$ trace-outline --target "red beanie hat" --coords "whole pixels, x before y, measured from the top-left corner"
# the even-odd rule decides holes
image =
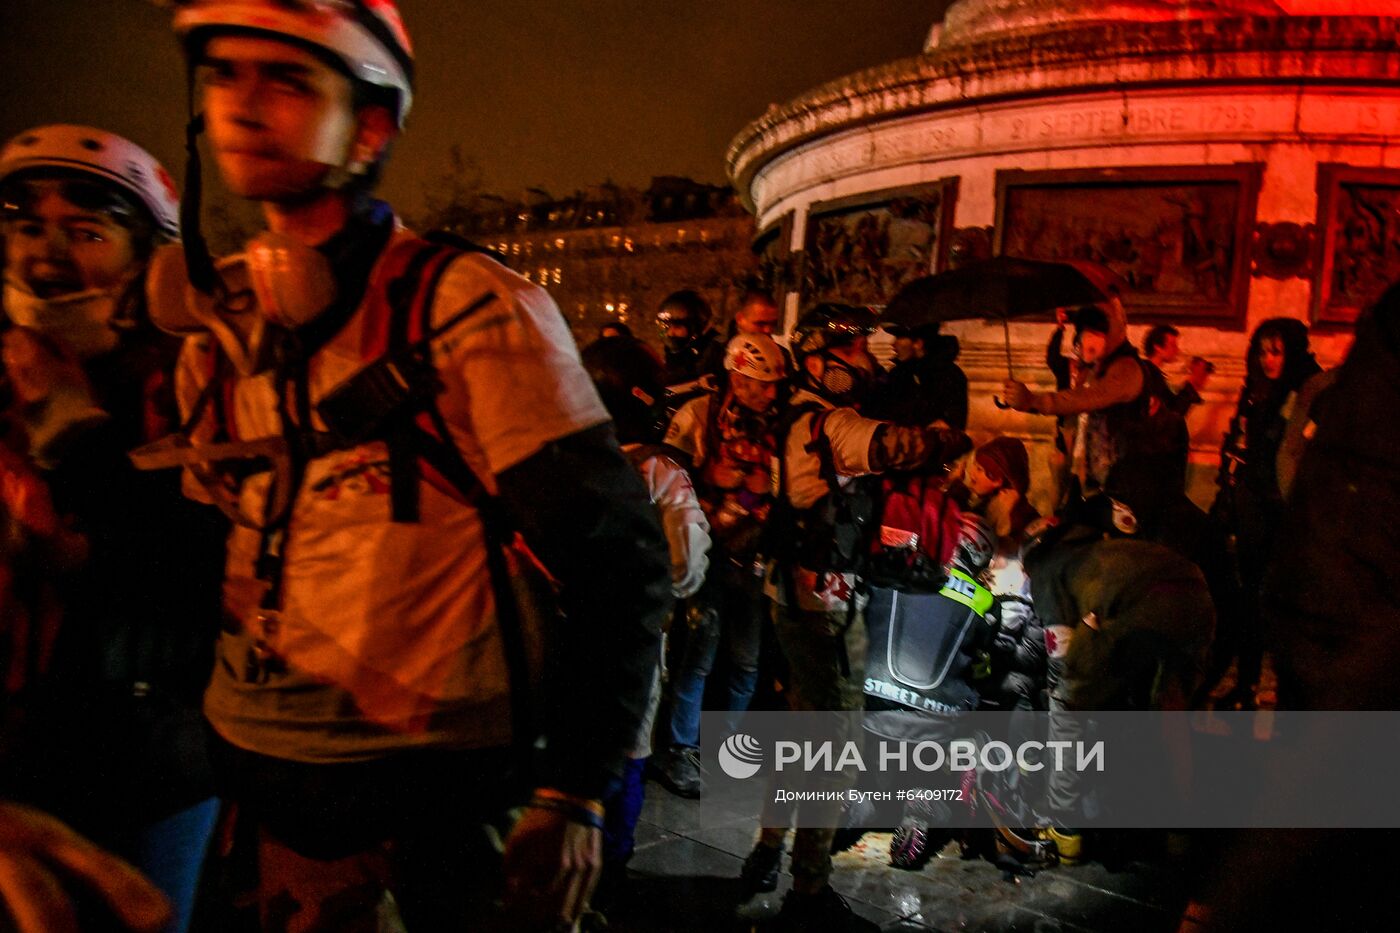
[[[1030,479],[1028,454],[1024,445],[1019,439],[1004,436],[993,439],[975,451],[975,458],[984,471],[997,477],[1024,496],[1029,488]]]

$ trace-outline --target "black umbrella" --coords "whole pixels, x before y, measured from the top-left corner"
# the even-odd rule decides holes
[[[1008,370],[1012,376],[1009,319],[1049,313],[1053,309],[1104,302],[1126,290],[1122,280],[1108,268],[1089,262],[1055,262],[1005,257],[997,257],[915,280],[904,286],[886,307],[881,323],[911,327],[919,327],[942,322],[978,319],[1000,319],[1004,325]]]

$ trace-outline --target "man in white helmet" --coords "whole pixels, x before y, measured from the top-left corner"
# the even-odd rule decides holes
[[[855,407],[868,397],[878,367],[866,343],[878,320],[870,309],[822,302],[800,317],[789,341],[797,367],[795,389],[779,420],[776,493],[768,521],[766,594],[771,598],[775,637],[788,665],[786,700],[793,711],[832,713],[822,737],[839,745],[856,737],[851,713],[863,710],[864,664],[868,643],[863,614],[867,601],[864,579],[878,521],[876,511],[877,473],[941,468],[971,448],[965,435],[942,425],[903,426],[863,417]],[[841,814],[838,800],[854,785],[855,769],[845,768],[829,774],[803,774],[801,790],[816,794],[803,804],[782,803],[766,792],[759,837],[740,871],[742,896],[775,890],[789,827],[798,818],[791,863],[793,886],[785,899],[775,929],[874,932],[875,925],[855,915],[831,885],[831,846]]]
[[[24,131],[0,147],[0,201],[3,205],[4,276],[0,397],[0,710],[0,793],[41,805],[138,864],[167,895],[175,909],[170,930],[186,930],[217,808],[199,704],[217,624],[222,531],[215,512],[182,499],[177,476],[136,474],[125,453],[178,419],[169,379],[179,344],[150,325],[141,288],[153,250],[179,236],[177,196],[169,176],[150,154],[128,139],[90,126],[48,125]]]
[[[672,700],[666,751],[656,757],[655,772],[659,782],[681,797],[698,798],[703,790],[698,761],[701,707],[706,679],[713,665],[722,634],[729,650],[728,710],[734,723],[749,706],[757,685],[762,628],[766,609],[756,562],[758,542],[770,506],[772,489],[771,462],[778,449],[776,439],[779,396],[787,374],[785,353],[769,335],[759,333],[738,335],[728,343],[724,357],[725,383],[719,394],[706,394],[687,403],[674,415],[665,437],[666,443],[685,454],[694,470],[701,503],[710,522],[715,545],[705,589],[690,604],[680,658],[671,674]]]
[[[223,181],[235,194],[260,203],[268,226],[242,259],[212,265],[188,250],[190,288],[164,287],[174,300],[163,319],[225,322],[188,342],[182,361],[182,400],[198,422],[195,440],[264,441],[282,469],[243,480],[235,507],[248,521],[229,536],[224,630],[204,709],[219,738],[232,794],[260,827],[260,905],[264,923],[291,930],[371,927],[382,889],[390,887],[410,931],[461,929],[484,908],[466,893],[491,867],[471,858],[476,826],[515,800],[516,783],[527,780],[526,809],[505,844],[505,881],[523,930],[574,921],[585,905],[598,873],[602,799],[615,783],[646,706],[670,584],[666,546],[642,482],[623,456],[563,319],[546,293],[487,258],[418,240],[368,193],[410,107],[414,60],[392,0],[277,2],[199,0],[178,6],[174,23],[196,72],[204,124]],[[534,643],[504,566],[512,530],[519,530],[556,579],[567,622],[541,634],[550,672],[545,689],[531,691],[525,668]],[[518,773],[535,744],[537,722],[545,750],[532,776]],[[234,304],[255,295],[252,316]]]

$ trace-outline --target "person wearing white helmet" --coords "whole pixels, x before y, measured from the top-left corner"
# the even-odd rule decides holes
[[[178,238],[178,198],[169,175],[149,153],[118,135],[86,126],[52,125],[29,130],[8,141],[0,151],[0,194],[3,198],[5,255],[4,308],[8,321],[56,341],[70,354],[84,361],[116,349],[122,329],[132,330],[141,323],[133,306],[140,301],[139,277],[156,244]]]
[[[264,922],[298,930],[374,926],[380,891],[389,887],[409,930],[463,929],[490,908],[467,895],[495,873],[473,858],[472,830],[517,801],[526,807],[506,840],[504,874],[512,929],[572,924],[586,905],[600,868],[601,801],[615,787],[649,699],[672,581],[664,536],[641,479],[625,459],[561,314],[546,293],[487,257],[413,235],[371,191],[412,103],[414,62],[409,40],[393,0],[196,0],[178,4],[173,22],[194,71],[199,118],[225,186],[261,207],[267,226],[242,255],[214,262],[191,246],[195,203],[187,203],[186,265],[162,265],[158,319],[189,336],[178,376],[195,443],[227,438],[271,452],[274,471],[229,474],[236,496],[198,464],[190,467],[190,492],[223,502],[242,522],[229,534],[224,629],[204,703],[231,796],[259,827],[259,903]],[[543,617],[518,603],[516,530],[553,575],[569,625],[542,629]],[[550,664],[547,689],[529,677],[540,652]]]
[[[30,619],[35,653],[14,638],[27,627],[0,626],[0,662],[7,715],[0,747],[0,793],[37,803],[136,863],[165,892],[175,910],[170,930],[184,930],[190,921],[199,874],[218,808],[198,704],[217,622],[221,535],[216,514],[181,497],[176,477],[137,475],[125,454],[179,420],[169,381],[179,343],[156,331],[147,317],[142,286],[152,251],[179,236],[178,197],[167,171],[142,147],[109,131],[78,125],[48,125],[24,131],[0,147],[0,201],[3,205],[3,421],[0,516],[21,530],[0,551],[0,578],[25,581],[23,586],[0,586],[0,617]]]
[[[691,602],[681,656],[672,673],[672,703],[666,750],[653,759],[656,778],[673,793],[690,798],[700,797],[703,789],[698,760],[701,704],[705,683],[724,633],[730,656],[727,706],[733,723],[747,710],[756,689],[764,608],[759,579],[754,572],[758,541],[769,507],[772,482],[769,464],[777,449],[775,438],[779,394],[787,375],[785,354],[768,334],[749,334],[733,337],[724,353],[725,385],[719,394],[707,394],[686,403],[675,414],[665,434],[665,443],[683,453],[695,471],[700,499],[711,524],[715,544],[707,586]]]
[[[878,320],[869,308],[822,302],[805,312],[797,321],[789,343],[796,361],[795,389],[779,420],[775,493],[768,521],[766,594],[772,601],[774,632],[788,666],[787,699],[792,710],[856,712],[864,708],[863,669],[868,644],[864,619],[865,578],[876,531],[877,474],[940,468],[970,449],[966,435],[941,425],[903,426],[863,417],[855,407],[869,398],[878,367],[866,343]],[[837,800],[854,785],[854,768],[823,775],[804,775],[804,789],[818,796],[800,805],[768,798],[761,816],[762,832],[740,871],[741,893],[746,896],[774,890],[796,805],[804,823],[796,830],[791,866],[794,882],[777,919],[777,929],[874,930],[830,886],[832,842],[841,816]],[[836,716],[824,737],[838,744],[853,739],[850,716]]]

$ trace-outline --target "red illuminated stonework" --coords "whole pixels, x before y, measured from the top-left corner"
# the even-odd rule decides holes
[[[1382,282],[1400,276],[1400,249],[1362,222],[1376,207],[1400,213],[1400,11],[1395,3],[1283,0],[960,0],[930,32],[924,53],[835,80],[762,114],[732,141],[728,154],[730,176],[762,230],[784,230],[799,267],[811,219],[833,202],[858,210],[863,197],[878,203],[893,191],[945,184],[949,248],[927,252],[935,270],[987,252],[1097,259],[1131,280],[1131,336],[1139,342],[1149,324],[1168,320],[1182,328],[1183,368],[1190,355],[1207,356],[1218,368],[1204,404],[1191,411],[1193,494],[1209,499],[1219,441],[1243,377],[1248,330],[1265,318],[1288,314],[1316,323],[1314,345],[1325,364],[1339,361],[1350,339],[1349,321]],[[1036,442],[1031,455],[1043,471],[1050,421],[998,410],[990,402],[1007,373],[1002,329],[975,322],[954,325],[972,387],[974,432],[1012,433]],[[1013,364],[1018,377],[1046,382],[1043,358],[1049,323],[1015,324]],[[787,311],[795,315],[807,295],[792,293]]]

